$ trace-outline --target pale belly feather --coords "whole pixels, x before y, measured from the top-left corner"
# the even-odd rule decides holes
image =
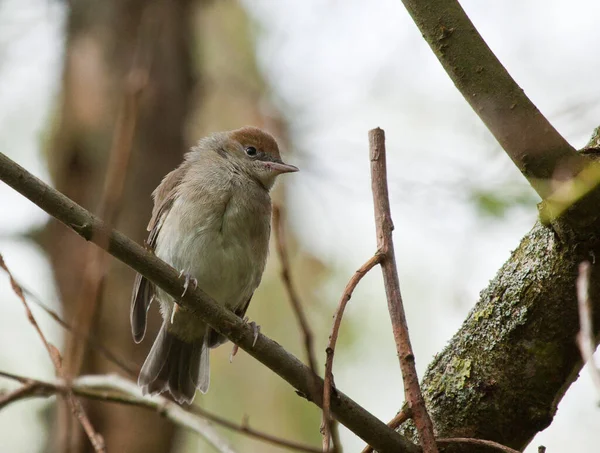
[[[193,204],[177,199],[165,219],[157,240],[156,255],[177,269],[197,279],[199,287],[212,297],[215,301],[233,311],[244,306],[260,282],[266,260],[268,250],[269,224],[270,216],[257,229],[254,221],[254,228],[248,228],[249,216],[257,214],[245,205],[241,205],[234,195],[221,209],[205,209],[196,202]],[[191,340],[202,338],[207,326],[198,318],[186,310],[179,308],[176,312],[169,330],[182,339]],[[170,320],[173,308],[173,299],[159,289],[158,294],[162,314],[165,319]],[[199,212],[205,213],[201,216],[193,214]]]

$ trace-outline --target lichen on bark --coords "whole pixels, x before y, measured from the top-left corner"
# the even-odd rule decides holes
[[[487,287],[462,326],[444,350],[435,358],[426,371],[422,385],[424,396],[434,423],[437,437],[467,437],[492,440],[517,449],[522,449],[529,443],[535,434],[548,426],[554,417],[558,403],[571,383],[575,380],[582,365],[575,339],[579,327],[575,285],[578,264],[585,259],[592,259],[593,244],[573,244],[562,241],[551,227],[536,223]],[[447,447],[445,451],[489,451],[488,447],[455,444]],[[413,426],[407,425],[401,430],[414,437]],[[592,279],[591,294],[598,293],[598,284]]]

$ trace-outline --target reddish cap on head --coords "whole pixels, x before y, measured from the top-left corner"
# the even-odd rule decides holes
[[[286,164],[281,160],[278,144],[272,135],[258,128],[250,126],[247,126],[230,132],[230,137],[241,144],[245,149],[254,148],[257,154],[257,160],[264,162],[268,169],[277,173],[298,172],[298,168],[292,165]]]

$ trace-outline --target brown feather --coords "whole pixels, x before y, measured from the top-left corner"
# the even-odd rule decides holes
[[[154,205],[151,219],[148,226],[149,237],[146,243],[151,250],[155,249],[157,239],[162,223],[167,215],[176,197],[178,186],[186,172],[189,163],[185,161],[178,168],[172,171],[164,177],[161,183],[152,194],[154,199]],[[133,289],[130,310],[130,320],[133,338],[136,343],[142,342],[145,334],[147,322],[147,311],[155,295],[156,291],[154,285],[149,281],[137,273]]]

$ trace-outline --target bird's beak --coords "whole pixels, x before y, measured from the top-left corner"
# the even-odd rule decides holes
[[[270,162],[264,162],[265,167],[272,171],[277,173],[278,174],[296,172],[300,170],[295,166],[283,163],[284,162],[274,162],[268,161]]]

